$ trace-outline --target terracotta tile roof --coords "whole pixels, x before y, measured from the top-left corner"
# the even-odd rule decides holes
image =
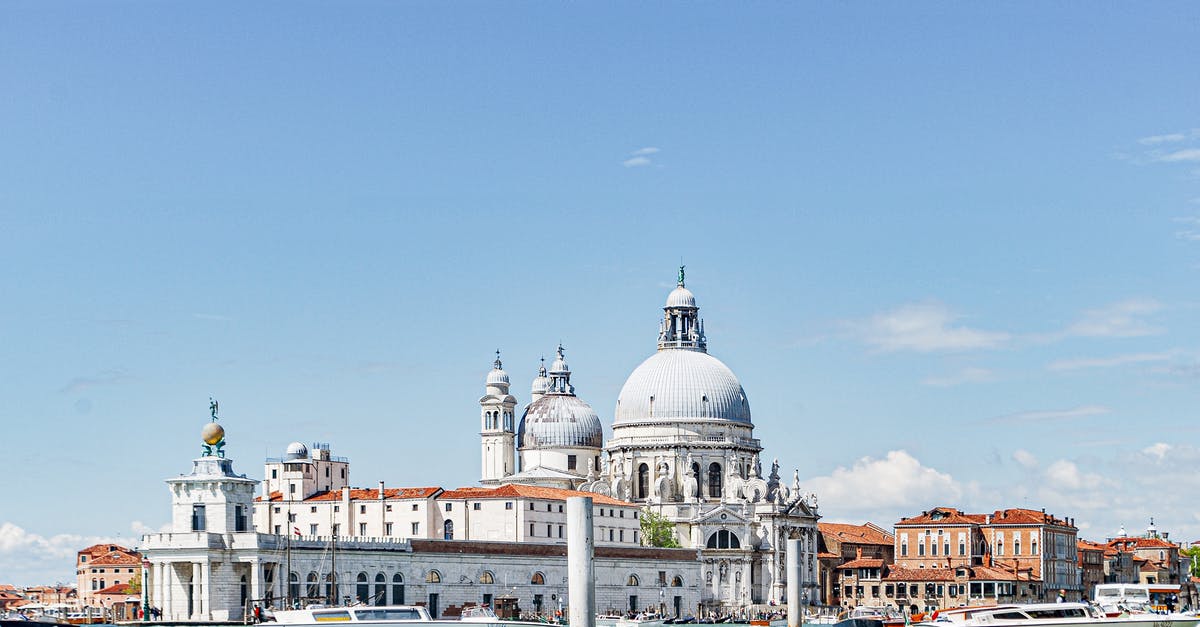
[[[104,544],[98,544],[87,547],[77,552],[77,554],[86,554],[90,556],[95,556],[109,553],[113,551],[133,552],[129,548],[119,545],[108,543]]]
[[[838,569],[873,568],[881,568],[883,565],[883,560],[878,558],[861,558],[846,562],[837,568]]]
[[[841,557],[840,555],[835,553],[822,551],[818,553],[818,559],[840,559]]]
[[[141,566],[141,560],[140,554],[132,552],[118,552],[114,551],[96,558],[87,564],[89,566],[107,566],[114,565],[121,566],[132,565]]]
[[[122,595],[129,594],[127,591],[129,584],[115,584],[96,591],[91,594],[96,595],[102,594],[105,595]]]
[[[548,500],[565,500],[570,497],[583,496],[591,497],[595,505],[617,506],[637,509],[637,505],[599,494],[554,488],[521,484],[506,484],[495,488],[467,487],[446,491],[438,495],[438,499],[479,499],[524,498]]]
[[[1010,508],[996,511],[991,515],[991,525],[1037,525],[1048,524],[1058,526],[1075,528],[1066,521],[1040,511],[1021,508]]]
[[[920,582],[955,581],[955,573],[954,569],[947,568],[929,569],[919,569],[909,568],[892,565],[888,567],[888,572],[883,578],[884,581],[895,582]]]
[[[894,544],[894,536],[886,531],[870,523],[859,525],[835,523],[818,523],[819,531],[825,536],[834,538],[840,542],[877,545],[886,545],[890,546]]]
[[[986,516],[979,514],[966,514],[954,508],[944,507],[937,507],[913,517],[903,519],[895,524],[896,526],[907,525],[947,525],[982,524],[986,523]]]
[[[1111,546],[1115,546],[1126,550],[1139,549],[1157,549],[1155,548],[1167,549],[1176,548],[1176,545],[1168,541],[1158,538],[1125,537],[1121,538],[1114,538],[1107,543]]]
[[[385,488],[384,493],[385,499],[424,499],[437,494],[443,490],[439,487],[418,487],[414,488]],[[367,489],[351,488],[349,496],[351,501],[368,500],[378,500],[378,488]],[[340,501],[343,497],[342,490],[318,492],[304,499],[304,502],[323,501]]]
[[[971,580],[1001,581],[1026,581],[1030,580],[1030,576],[1026,573],[1014,572],[1010,569],[985,566],[976,566],[971,568]]]
[[[1098,550],[1105,551],[1109,548],[1106,544],[1094,542],[1082,539],[1077,539],[1077,548],[1087,550]]]

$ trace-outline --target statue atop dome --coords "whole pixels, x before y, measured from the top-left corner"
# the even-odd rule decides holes
[[[680,265],[678,273],[678,287],[685,287],[685,265]]]
[[[203,457],[210,457],[214,455],[221,458],[225,457],[223,449],[225,442],[225,432],[222,426],[217,423],[218,403],[210,397],[210,407],[211,421],[204,426],[201,434],[203,443],[202,452]]]

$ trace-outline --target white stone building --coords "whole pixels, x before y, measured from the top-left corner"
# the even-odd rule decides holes
[[[565,594],[565,498],[585,492],[593,497],[599,609],[631,610],[660,605],[684,613],[786,601],[784,548],[788,538],[802,538],[804,582],[817,581],[817,497],[802,494],[797,477],[789,487],[780,482],[777,461],[764,478],[747,397],[735,374],[707,351],[707,340],[694,296],[684,285],[682,268],[677,286],[668,296],[658,336],[658,350],[631,373],[617,400],[612,437],[606,444],[599,415],[576,394],[561,345],[550,368],[541,367],[519,422],[508,376],[497,356],[481,397],[481,487],[448,490],[438,487],[352,489],[348,459],[332,456],[328,445],[290,444],[284,457],[266,460],[262,497],[253,498],[255,481],[233,473],[231,462],[208,449],[189,474],[172,480],[173,531],[145,536],[143,550],[151,564],[149,588],[153,601],[171,621],[240,619],[254,601],[274,604],[334,597],[376,602],[422,602],[434,610],[510,597],[527,611],[546,611]],[[673,521],[681,549],[641,549],[641,515],[645,508]],[[815,604],[815,584],[801,592]]]

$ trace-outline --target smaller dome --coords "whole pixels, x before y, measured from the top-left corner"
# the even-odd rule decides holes
[[[531,388],[531,394],[545,394],[549,388],[549,380],[545,375],[540,375],[534,379]]]
[[[665,306],[665,308],[697,308],[695,297],[692,292],[681,284],[669,293]]]
[[[486,381],[486,385],[506,385],[510,383],[509,377],[505,371],[498,368],[493,368],[488,374]]]
[[[564,350],[561,344],[557,348],[556,358],[552,364],[549,371],[552,373],[569,373],[569,368],[564,357]]]
[[[302,442],[293,442],[287,446],[286,457],[289,459],[302,459],[307,458],[309,453],[307,448]]]
[[[521,450],[562,447],[575,447],[600,448],[603,443],[603,429],[597,414],[587,403],[572,395],[550,394],[539,399],[527,408],[518,428],[517,441]]]

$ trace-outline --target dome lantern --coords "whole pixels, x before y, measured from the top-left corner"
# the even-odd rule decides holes
[[[703,322],[698,316],[698,308],[694,295],[685,285],[685,266],[680,266],[677,285],[669,294],[664,307],[664,316],[660,326],[658,349],[683,349],[706,352],[706,339],[703,328]]]

